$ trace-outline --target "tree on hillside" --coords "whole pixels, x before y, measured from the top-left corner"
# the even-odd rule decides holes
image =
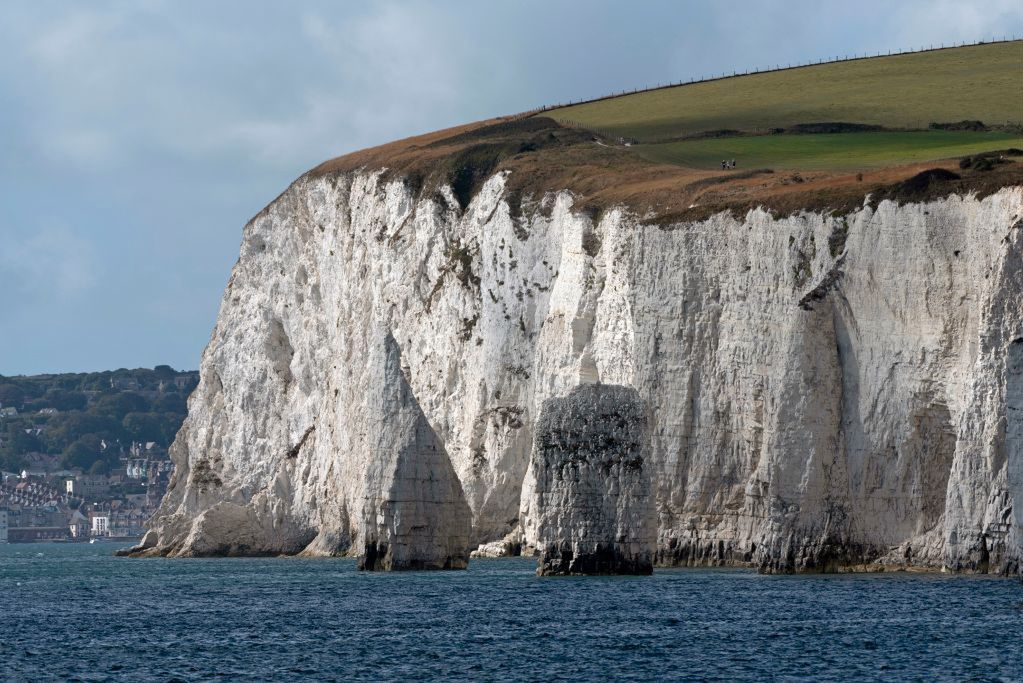
[[[187,412],[187,405],[185,397],[176,392],[168,392],[163,394],[153,401],[152,408],[154,412],[170,413],[178,414],[182,418]]]
[[[18,385],[22,390],[24,395],[23,399],[26,404],[33,400],[42,398],[47,388],[44,384],[37,381],[32,381],[31,377],[19,382]]]
[[[24,391],[17,385],[9,383],[0,384],[0,404],[4,407],[11,407],[20,408],[23,404],[25,396]]]
[[[99,460],[94,461],[88,469],[88,473],[93,475],[102,474],[107,474],[111,471],[111,466],[109,462],[100,458]]]
[[[81,410],[85,409],[87,402],[87,398],[85,394],[77,391],[67,391],[59,389],[50,389],[44,396],[44,400],[49,406],[61,411]]]
[[[110,391],[110,372],[102,372],[100,373],[88,373],[81,383],[80,388],[85,391]]]
[[[172,413],[160,413],[162,436],[162,445],[169,446],[174,440],[178,432],[182,425],[183,419],[181,415]]]
[[[133,412],[127,414],[122,423],[125,433],[131,440],[144,442],[151,441],[165,444],[165,431],[163,421],[158,413]]]
[[[55,376],[47,383],[49,388],[70,391],[77,391],[81,389],[81,382],[85,375],[81,374],[67,374]]]
[[[94,434],[87,434],[74,442],[63,451],[62,462],[65,467],[77,467],[88,471],[97,460],[102,459],[102,448],[100,438]]]
[[[22,456],[12,453],[7,449],[0,449],[0,469],[7,472],[18,472],[25,466],[26,462]]]
[[[52,416],[42,434],[43,441],[49,453],[61,453],[71,444],[86,435],[94,435],[97,439],[102,438],[116,439],[121,437],[122,428],[120,421],[106,415],[100,415],[83,412],[59,414]]]
[[[34,433],[26,433],[25,423],[19,422],[8,426],[9,440],[7,448],[10,453],[17,456],[22,456],[31,453],[43,451],[44,447],[43,445]]]
[[[170,365],[158,365],[154,367],[153,372],[155,376],[158,380],[165,380],[172,379],[178,374]]]
[[[146,398],[134,392],[126,391],[104,396],[97,400],[93,410],[97,413],[107,415],[119,421],[123,419],[129,412],[148,412],[150,407]]]

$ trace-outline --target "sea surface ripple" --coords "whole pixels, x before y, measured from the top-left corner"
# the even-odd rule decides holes
[[[476,560],[466,572],[364,573],[344,559],[127,559],[113,557],[114,544],[74,545],[0,545],[0,679],[5,681],[394,680],[452,679],[485,680],[1023,680],[1023,589],[1018,581],[998,578],[895,573],[821,576],[763,576],[747,570],[659,570],[649,577],[537,578],[532,559]]]

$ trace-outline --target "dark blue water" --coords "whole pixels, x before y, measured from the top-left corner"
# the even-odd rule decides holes
[[[866,680],[1023,680],[1023,587],[1008,579],[905,574],[779,577],[734,570],[660,570],[652,577],[588,578],[536,578],[532,559],[475,561],[467,572],[379,574],[356,572],[354,561],[323,559],[136,560],[111,557],[114,545],[0,545],[0,677],[4,680],[394,680],[417,679],[522,680]]]

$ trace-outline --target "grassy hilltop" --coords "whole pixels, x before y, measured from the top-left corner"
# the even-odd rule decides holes
[[[1023,40],[815,65],[653,90],[553,110],[547,114],[558,120],[569,121],[647,141],[718,129],[748,130],[826,121],[841,121],[901,128],[926,128],[930,122],[979,119],[991,125],[1023,121],[1023,91],[1020,80],[1023,73]]]
[[[1023,40],[816,65],[664,88],[556,109],[545,114],[561,122],[636,141],[636,152],[654,161],[698,167],[712,167],[724,158],[743,159],[745,167],[766,165],[779,168],[834,169],[869,168],[960,156],[1005,147],[1023,147]],[[842,132],[841,126],[831,126],[832,132],[812,134],[819,123],[849,123],[856,132]],[[976,130],[929,130],[934,124],[940,126],[970,121]]]
[[[664,88],[460,126],[350,154],[321,164],[309,173],[321,176],[361,168],[385,169],[388,177],[402,180],[421,195],[433,194],[441,184],[451,185],[457,202],[464,208],[485,181],[499,171],[508,171],[507,190],[513,211],[551,191],[572,190],[577,209],[597,213],[611,205],[625,205],[650,220],[665,222],[699,219],[720,211],[742,211],[759,206],[783,213],[804,210],[850,211],[862,205],[865,196],[915,202],[953,193],[985,195],[1006,186],[1023,185],[1023,108],[1023,40],[808,66]],[[722,159],[736,159],[737,169],[721,169]]]
[[[704,168],[719,166],[722,159],[738,159],[747,168],[769,167],[779,169],[810,170],[846,170],[869,169],[971,155],[998,149],[1023,148],[1023,135],[1000,132],[948,131],[922,131],[910,132],[876,132],[755,136],[735,136],[638,146],[635,152],[652,161]]]

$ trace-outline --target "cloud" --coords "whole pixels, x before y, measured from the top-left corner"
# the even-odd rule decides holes
[[[66,70],[71,69],[77,70],[88,61],[82,51],[84,46],[101,44],[114,34],[124,23],[125,17],[119,13],[80,6],[58,16],[50,16],[47,23],[35,24],[36,32],[32,34],[26,51],[36,59],[38,63],[52,69]]]
[[[935,0],[927,3],[897,3],[893,5],[894,16],[892,21],[900,47],[913,48],[934,44],[953,44],[957,42],[974,42],[978,40],[999,39],[1004,36],[1012,37],[1014,31],[1023,38],[1023,5],[1016,0],[987,0],[981,3],[970,3],[959,0]]]
[[[99,263],[93,246],[64,227],[49,227],[31,235],[20,237],[12,235],[6,238],[0,251],[0,281],[10,288],[7,292],[34,302],[61,301],[82,298],[98,283]]]
[[[797,60],[1023,32],[1023,7],[1018,0],[865,1],[841,7],[805,0],[750,0],[740,3],[652,0],[640,4],[606,0],[578,3],[555,0],[344,3],[322,0],[288,3],[182,0],[0,2],[0,291],[9,292],[4,319],[35,329],[42,344],[16,344],[2,354],[0,372],[163,363],[193,368],[208,336],[244,221],[279,193],[297,174],[334,155],[431,130],[540,105],[693,76]],[[75,316],[82,333],[71,339],[58,321]],[[110,331],[124,344],[113,346]]]
[[[9,60],[4,79],[33,114],[21,124],[41,162],[66,164],[81,170],[126,168],[137,164],[141,155],[161,154],[199,163],[235,158],[270,167],[304,168],[339,150],[347,151],[436,127],[435,122],[457,123],[460,105],[472,97],[464,87],[469,62],[443,11],[420,4],[381,3],[340,12],[332,4],[310,3],[302,14],[268,10],[262,22],[242,15],[234,25],[213,8],[152,2],[139,5],[102,4],[76,7],[61,13],[19,11],[0,34],[18,60]]]
[[[417,132],[427,132],[432,121],[457,112],[461,67],[450,45],[449,27],[436,20],[436,14],[413,7],[384,3],[363,15],[333,19],[316,12],[306,12],[300,19],[300,38],[306,42],[309,61],[296,73],[291,85],[282,88],[282,95],[291,97],[292,106],[276,113],[250,112],[241,120],[228,126],[224,139],[245,148],[268,163],[314,163],[322,160],[326,150],[353,150]]]

